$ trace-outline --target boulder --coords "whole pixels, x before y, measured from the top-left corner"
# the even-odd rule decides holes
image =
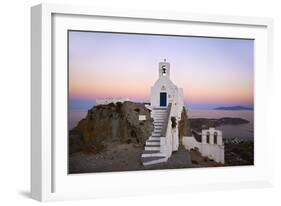
[[[99,105],[95,106],[88,111],[87,115],[84,119],[80,120],[77,126],[73,129],[72,134],[74,131],[81,137],[83,142],[84,148],[88,148],[94,145],[96,149],[96,147],[104,141],[117,141],[127,143],[133,143],[137,144],[144,145],[146,141],[151,134],[153,130],[153,120],[150,116],[150,110],[146,108],[144,104],[127,101],[123,103],[117,102],[116,104],[112,103],[105,105]],[[139,119],[139,115],[145,115],[146,119],[141,121]]]

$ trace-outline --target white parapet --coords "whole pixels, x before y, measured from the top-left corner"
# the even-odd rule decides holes
[[[203,133],[202,139],[202,143],[197,141],[193,136],[187,136],[183,137],[182,142],[184,146],[187,150],[189,150],[197,148],[202,155],[203,156],[213,160],[219,163],[225,164],[224,163],[224,145],[221,139],[222,137],[221,131],[215,130],[211,127],[210,130],[205,130]],[[213,135],[216,131],[218,134],[217,140],[215,142]],[[203,134],[209,135],[209,137],[207,137]]]
[[[201,145],[201,143],[196,140],[193,136],[184,136],[182,140],[182,142],[184,146],[187,150],[189,150],[193,149],[198,148],[199,152],[200,151]]]
[[[121,98],[114,98],[98,99],[96,101],[96,105],[104,105],[112,103],[116,104],[118,102],[122,103],[126,101],[130,101],[130,100],[129,98],[125,98],[119,97]]]

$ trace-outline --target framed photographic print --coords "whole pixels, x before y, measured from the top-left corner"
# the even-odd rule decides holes
[[[270,87],[272,60],[272,19],[263,18],[198,15],[181,13],[110,10],[45,4],[32,7],[32,14],[32,149],[31,153],[32,169],[31,193],[33,198],[42,201],[66,199],[73,199],[168,192],[189,191],[266,186],[272,186],[272,145],[273,137],[269,130],[267,111],[270,98]]]

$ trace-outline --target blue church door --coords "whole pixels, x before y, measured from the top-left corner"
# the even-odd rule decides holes
[[[167,106],[167,93],[165,92],[160,92],[160,106]]]

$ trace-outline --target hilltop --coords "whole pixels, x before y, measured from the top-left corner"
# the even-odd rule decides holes
[[[123,103],[118,102],[117,104],[112,103],[105,105],[98,105],[91,108],[88,112],[85,118],[79,121],[78,125],[74,129],[69,132],[69,152],[71,153],[76,152],[81,150],[85,151],[98,152],[103,146],[103,141],[113,141],[123,143],[130,143],[139,144],[143,146],[147,138],[151,135],[153,128],[153,120],[150,116],[150,110],[146,108],[144,104],[127,101]],[[139,115],[144,115],[147,119],[139,122]]]

